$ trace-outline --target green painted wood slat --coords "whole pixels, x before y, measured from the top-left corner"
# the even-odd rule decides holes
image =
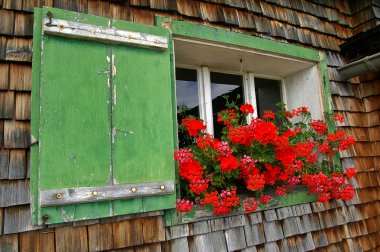
[[[66,188],[96,187],[117,184],[144,183],[175,180],[175,165],[172,155],[175,140],[173,130],[175,111],[171,61],[172,50],[155,50],[124,45],[117,45],[44,34],[40,26],[49,11],[54,18],[105,27],[145,33],[170,38],[168,31],[162,28],[152,27],[51,8],[35,9],[34,57],[33,70],[32,133],[37,142],[32,149],[32,164],[31,171],[34,223],[42,224],[42,216],[48,216],[45,223],[55,223],[105,217],[116,215],[173,208],[175,204],[175,194],[110,201],[61,206],[40,207],[39,202],[39,191]]]

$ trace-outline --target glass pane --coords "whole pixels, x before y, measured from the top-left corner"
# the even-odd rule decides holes
[[[221,136],[223,125],[222,123],[217,122],[217,116],[218,112],[226,108],[226,101],[223,96],[227,95],[229,102],[235,101],[238,106],[244,103],[244,98],[242,85],[243,81],[243,77],[240,75],[227,74],[223,73],[211,72],[210,74],[211,82],[211,86],[212,104],[213,110],[214,132],[214,137],[220,138]]]
[[[177,123],[180,124],[184,116],[192,115],[199,118],[199,108],[198,89],[197,70],[180,68],[176,68],[176,89],[177,111]],[[186,146],[186,140],[184,135],[179,132],[178,139],[179,137],[179,146],[182,147]],[[184,111],[184,107],[186,107],[186,112]]]
[[[278,103],[282,101],[281,96],[281,81],[277,80],[266,79],[260,78],[255,78],[255,89],[256,95],[257,111],[258,117],[262,117],[264,113],[264,111],[270,110],[274,111],[274,112],[278,110],[276,103]]]

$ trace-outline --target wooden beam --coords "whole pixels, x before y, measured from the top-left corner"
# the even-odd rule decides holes
[[[166,181],[162,182],[134,184],[114,185],[98,187],[89,187],[69,188],[46,190],[40,192],[40,203],[42,207],[51,206],[72,204],[93,202],[132,198],[147,196],[152,196],[172,194],[174,193],[174,182],[170,181]]]
[[[45,17],[43,21],[43,32],[46,34],[79,39],[99,41],[108,43],[125,44],[134,45],[134,46],[151,48],[164,50],[168,48],[168,41],[166,37],[159,36],[137,32],[130,31],[93,25],[71,21],[57,19]]]

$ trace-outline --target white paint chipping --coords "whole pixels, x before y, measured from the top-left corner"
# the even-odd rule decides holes
[[[59,36],[81,39],[93,40],[98,41],[121,44],[127,44],[141,47],[145,47],[164,50],[168,48],[168,41],[166,37],[137,32],[122,30],[118,29],[86,24],[77,22],[57,19],[51,18],[51,25],[43,25],[43,33]],[[49,19],[47,16],[44,20],[44,24],[49,23]]]

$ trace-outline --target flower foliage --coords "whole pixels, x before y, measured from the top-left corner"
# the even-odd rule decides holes
[[[272,196],[265,192],[271,188],[277,196],[287,195],[297,185],[304,185],[308,187],[309,193],[317,195],[320,202],[325,202],[331,199],[349,200],[353,198],[354,191],[351,179],[356,176],[356,168],[347,168],[345,173],[341,170],[340,166],[334,163],[334,153],[345,150],[355,142],[354,138],[346,135],[341,131],[329,131],[327,126],[323,121],[312,119],[307,107],[301,107],[288,112],[282,103],[277,112],[265,111],[262,118],[251,118],[250,123],[246,124],[248,115],[253,114],[254,110],[250,104],[244,104],[238,108],[234,103],[227,103],[227,108],[217,114],[217,121],[223,125],[222,136],[219,140],[206,133],[203,121],[190,117],[183,119],[181,126],[191,139],[191,145],[175,151],[174,156],[179,165],[179,171],[184,199],[177,201],[177,212],[189,212],[195,203],[200,205],[209,204],[214,208],[214,214],[224,215],[242,206],[246,212],[252,212],[256,210],[259,204],[267,204],[273,200]],[[241,204],[237,192],[242,189],[252,191],[252,195],[258,198],[246,198]],[[342,116],[334,116],[335,120],[341,123],[345,120]]]

